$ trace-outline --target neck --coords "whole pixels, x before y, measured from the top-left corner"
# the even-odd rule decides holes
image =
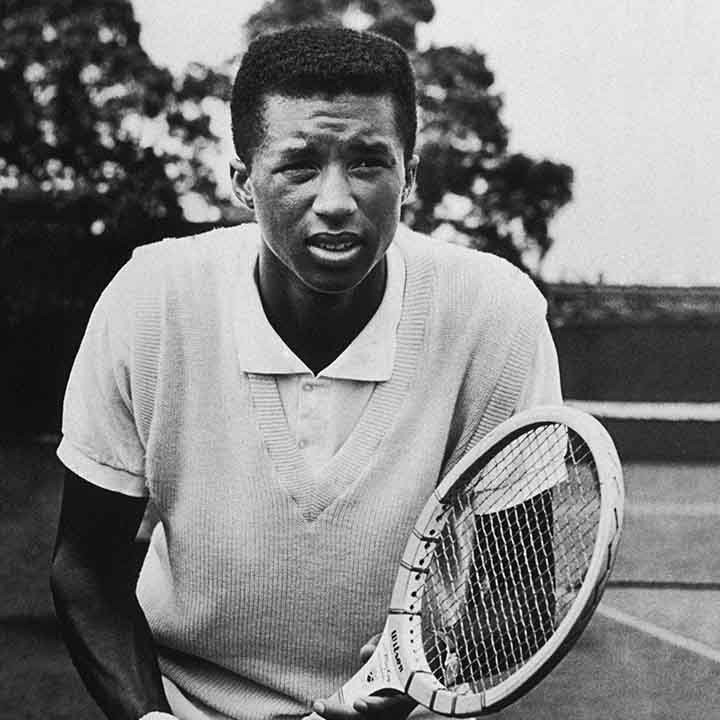
[[[385,290],[387,261],[384,257],[358,286],[342,293],[324,293],[313,291],[292,276],[281,263],[261,252],[256,277],[264,310],[269,322],[288,347],[316,374],[333,362],[351,343],[373,316],[380,305]]]

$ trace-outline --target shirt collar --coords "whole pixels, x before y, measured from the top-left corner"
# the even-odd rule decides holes
[[[319,373],[318,377],[376,382],[389,380],[392,374],[396,349],[396,330],[401,317],[405,280],[405,263],[397,246],[393,242],[386,253],[387,267],[386,288],[380,305],[368,323],[337,359]],[[241,370],[252,373],[278,375],[301,374],[312,374],[311,370],[283,341],[268,321],[263,309],[255,278],[256,253],[244,282],[238,283],[237,307],[238,311],[238,354]]]

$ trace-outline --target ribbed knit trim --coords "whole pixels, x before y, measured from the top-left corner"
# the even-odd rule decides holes
[[[397,331],[397,348],[393,373],[389,381],[378,383],[357,425],[341,448],[314,480],[289,432],[276,382],[273,376],[249,374],[252,401],[263,439],[281,484],[297,504],[303,518],[311,523],[353,484],[360,481],[371,462],[372,455],[388,432],[402,405],[415,372],[424,341],[428,309],[435,287],[432,261],[428,254],[413,254],[406,257],[406,282],[401,319]]]
[[[264,446],[270,456],[275,471],[282,486],[299,506],[302,506],[304,498],[312,494],[314,485],[311,480],[312,476],[290,435],[275,377],[271,375],[248,373],[252,403]]]

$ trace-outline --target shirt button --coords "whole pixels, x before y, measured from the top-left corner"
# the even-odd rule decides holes
[[[311,392],[313,389],[313,385],[310,383],[306,383],[303,385],[303,389],[308,392]]]
[[[307,442],[306,440],[302,439],[298,441],[298,447],[302,449],[306,447],[308,443]]]

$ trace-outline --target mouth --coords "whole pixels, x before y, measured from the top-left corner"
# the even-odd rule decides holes
[[[310,237],[308,241],[308,246],[319,248],[326,251],[333,252],[344,252],[356,246],[360,245],[360,237],[353,233],[318,233]]]
[[[362,241],[359,235],[352,233],[319,233],[311,236],[307,242],[308,249],[314,258],[321,263],[335,266],[350,263],[362,252]]]

